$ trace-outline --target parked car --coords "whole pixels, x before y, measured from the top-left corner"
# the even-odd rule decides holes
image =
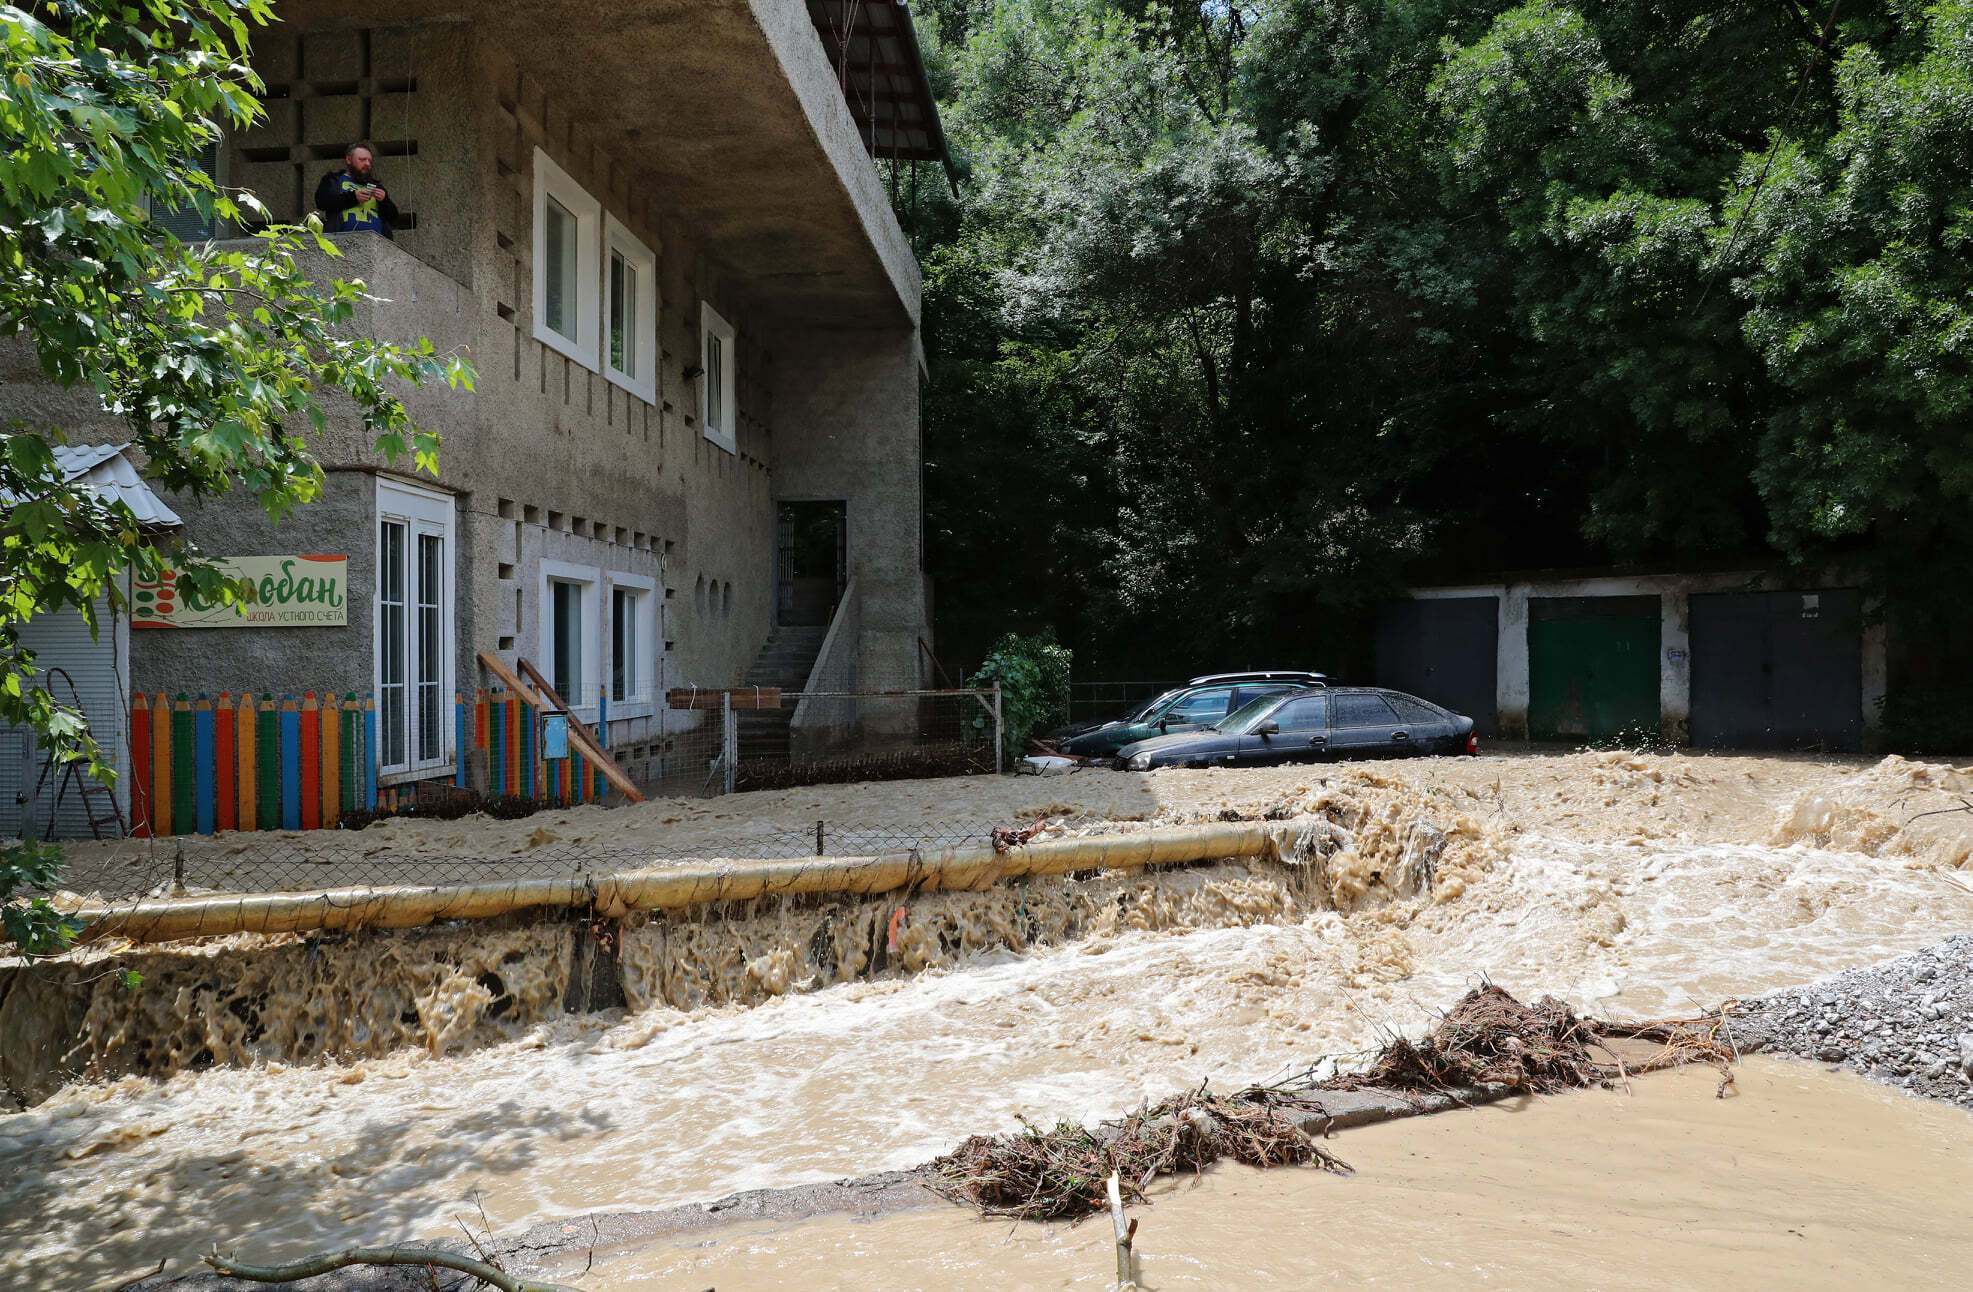
[[[1211,725],[1253,701],[1324,686],[1324,674],[1298,671],[1255,671],[1201,676],[1164,693],[1116,719],[1065,727],[1049,734],[1045,742],[1056,752],[1079,757],[1109,757],[1125,745],[1170,733],[1190,731]]]
[[[1418,754],[1471,754],[1479,751],[1473,720],[1407,694],[1379,688],[1327,688],[1311,692],[1304,690],[1257,698],[1210,727],[1159,736],[1121,747],[1114,763],[1121,770],[1145,770],[1160,767],[1251,766],[1342,758],[1388,757]]]

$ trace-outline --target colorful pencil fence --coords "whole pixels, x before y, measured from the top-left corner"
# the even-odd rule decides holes
[[[418,784],[379,787],[376,762],[377,715],[372,697],[307,691],[302,696],[222,692],[217,698],[137,694],[131,698],[132,832],[140,837],[242,831],[336,828],[345,812],[395,809],[413,801]],[[451,782],[458,788],[561,804],[601,803],[608,789],[602,773],[572,745],[567,758],[542,758],[540,713],[511,692],[484,691],[455,695],[454,746],[482,756],[458,758]]]

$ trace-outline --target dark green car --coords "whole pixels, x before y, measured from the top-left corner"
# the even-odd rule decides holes
[[[1044,744],[1057,753],[1074,757],[1108,758],[1124,746],[1174,732],[1191,731],[1207,727],[1257,699],[1324,686],[1323,674],[1284,671],[1211,675],[1195,678],[1184,686],[1169,690],[1117,719],[1062,728],[1045,737]]]

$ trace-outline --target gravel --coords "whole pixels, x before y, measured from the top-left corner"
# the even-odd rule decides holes
[[[1925,949],[1813,983],[1743,1002],[1734,1017],[1734,1038],[1742,1050],[1790,1054],[1835,1065],[1921,1096],[1973,1109],[1973,935],[1957,935]]]

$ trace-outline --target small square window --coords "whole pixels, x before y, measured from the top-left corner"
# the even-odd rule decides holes
[[[701,413],[704,437],[728,451],[737,453],[737,410],[735,402],[735,330],[710,305],[702,302],[701,338],[702,342],[702,372],[700,377]]]
[[[534,150],[533,335],[549,347],[592,370],[597,370],[601,305],[596,294],[599,289],[602,206],[541,150]]]
[[[607,253],[604,283],[604,310],[605,374],[611,382],[648,402],[656,402],[657,307],[655,254],[612,217],[607,219]]]

